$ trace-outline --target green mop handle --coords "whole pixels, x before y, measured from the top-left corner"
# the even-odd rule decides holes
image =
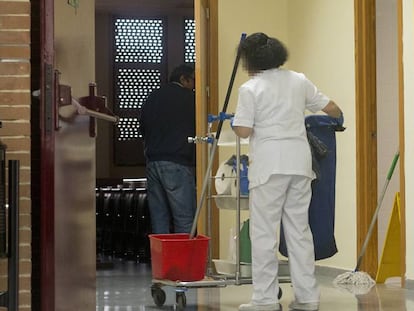
[[[399,152],[398,150],[394,157],[392,164],[390,168],[387,176],[387,180],[390,180],[392,176],[398,160],[399,156]]]
[[[391,166],[389,169],[386,180],[381,193],[376,209],[371,222],[369,228],[367,235],[365,239],[358,258],[356,267],[354,271],[358,271],[362,262],[362,259],[366,250],[369,241],[378,216],[379,211],[389,183],[393,174],[395,168],[399,157],[399,152],[398,150],[394,156]]]

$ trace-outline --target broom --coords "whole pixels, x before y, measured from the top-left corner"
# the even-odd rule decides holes
[[[358,288],[368,290],[375,284],[375,281],[371,278],[369,274],[365,272],[359,271],[359,269],[369,241],[373,231],[378,215],[381,206],[389,183],[393,174],[396,165],[399,157],[399,151],[397,151],[394,157],[390,168],[387,175],[386,181],[381,192],[377,206],[369,227],[367,235],[365,239],[358,258],[356,268],[351,272],[346,272],[337,276],[334,280],[332,284],[344,287],[354,287]]]

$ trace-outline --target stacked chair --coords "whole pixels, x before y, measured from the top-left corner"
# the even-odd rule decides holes
[[[147,200],[146,184],[145,180],[139,179],[138,182],[133,182],[115,186],[102,186],[96,188],[96,237],[97,257],[106,256],[138,261],[139,262],[150,262],[150,248],[148,235],[151,231],[150,219]]]

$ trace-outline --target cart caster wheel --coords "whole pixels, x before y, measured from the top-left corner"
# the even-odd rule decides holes
[[[279,286],[278,299],[281,299],[283,293],[281,288]]]
[[[152,286],[151,289],[151,294],[155,304],[157,305],[155,306],[161,307],[163,306],[166,300],[166,295],[164,291],[160,287],[156,286]]]
[[[184,310],[186,306],[186,296],[184,292],[177,292],[176,295],[177,310]]]

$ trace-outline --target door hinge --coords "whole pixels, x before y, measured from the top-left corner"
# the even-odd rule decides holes
[[[210,17],[210,9],[208,8],[206,8],[206,19],[209,19]]]
[[[210,87],[208,86],[206,86],[206,94],[209,99],[210,96]]]

